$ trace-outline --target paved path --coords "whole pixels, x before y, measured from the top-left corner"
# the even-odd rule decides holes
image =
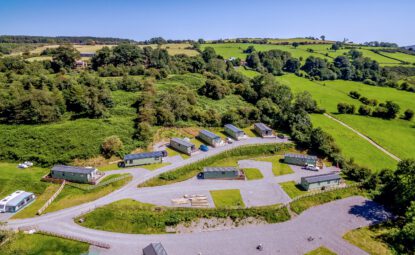
[[[397,161],[398,161],[402,160],[378,144],[368,137],[358,131],[345,123],[330,115],[326,113],[324,113],[325,116],[335,121],[349,129],[370,143],[378,149],[382,151],[384,153],[392,158]]]

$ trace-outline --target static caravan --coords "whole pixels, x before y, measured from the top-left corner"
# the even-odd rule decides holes
[[[155,152],[150,152],[134,154],[130,154],[126,155],[120,165],[122,167],[138,166],[143,165],[159,163],[163,163],[163,157],[167,157],[167,151],[153,151]]]
[[[223,142],[221,138],[217,135],[207,130],[201,130],[198,135],[198,138],[205,142],[213,147],[215,147],[219,146],[224,143]]]
[[[298,165],[301,166],[310,165],[317,166],[317,164],[318,158],[315,156],[306,155],[302,154],[285,154],[284,158],[284,162],[288,164]]]
[[[144,248],[143,251],[143,255],[168,255],[166,251],[161,243],[151,243],[151,244]]]
[[[241,179],[244,180],[245,178],[244,173],[237,168],[235,167],[204,167],[203,172],[199,174],[198,178],[209,179],[222,179],[237,180]]]
[[[322,189],[329,187],[338,186],[340,183],[341,178],[338,173],[331,173],[327,174],[324,174],[312,176],[304,177],[301,178],[301,185],[305,190],[309,190]]]
[[[194,152],[196,151],[195,145],[189,142],[182,139],[176,138],[172,138],[170,141],[170,147],[171,147],[179,151],[188,155],[190,155]]]
[[[0,212],[7,213],[14,213],[18,211],[24,207],[35,199],[35,195],[34,194],[30,192],[21,191],[17,191],[13,193],[4,198],[4,199],[0,200]]]
[[[254,129],[258,135],[260,135],[262,137],[274,137],[273,132],[273,130],[263,123],[255,123],[254,125]]]
[[[231,124],[226,124],[224,127],[224,129],[225,133],[229,135],[231,137],[236,140],[239,140],[246,137],[246,134],[240,129]]]
[[[61,165],[55,165],[51,170],[50,175],[52,178],[57,179],[62,179],[68,181],[82,183],[94,183],[100,178],[104,175],[95,168],[89,167],[81,167]]]

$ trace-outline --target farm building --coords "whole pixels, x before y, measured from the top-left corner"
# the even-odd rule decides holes
[[[226,124],[224,127],[224,129],[225,133],[236,140],[239,140],[245,137],[247,135],[242,130],[238,128],[231,124]]]
[[[202,140],[208,144],[214,147],[216,147],[222,144],[223,142],[221,138],[217,135],[207,130],[201,130],[199,133],[198,138]]]
[[[163,157],[167,157],[167,151],[153,151],[155,152],[150,152],[134,154],[130,154],[126,155],[120,165],[122,167],[126,167],[144,165],[150,164],[161,163],[163,162]]]
[[[190,155],[197,150],[196,149],[195,145],[183,139],[177,138],[172,138],[170,141],[170,147],[171,147],[179,151],[189,155]]]
[[[144,248],[143,251],[143,255],[167,255],[167,253],[162,244],[160,243],[151,243],[151,244]]]
[[[258,134],[262,137],[274,137],[273,132],[273,130],[263,123],[255,123],[254,126],[254,128],[257,134]]]
[[[94,183],[104,175],[95,168],[85,167],[68,166],[62,165],[55,165],[51,170],[50,175],[52,178],[57,179],[61,179],[73,182],[84,183]]]
[[[304,166],[307,164],[311,165],[316,166],[318,160],[316,156],[305,155],[301,154],[285,154],[284,158],[284,162],[288,164],[298,165],[300,166]]]
[[[240,179],[244,180],[245,178],[244,173],[237,168],[235,167],[206,167],[202,170],[204,171],[198,175],[199,178],[208,179]]]
[[[30,192],[21,191],[17,191],[9,195],[0,201],[0,212],[7,213],[7,212],[12,213],[17,212],[28,204],[35,199],[35,195],[34,194]]]
[[[301,186],[306,190],[321,189],[334,186],[338,186],[340,183],[341,178],[338,173],[330,173],[328,174],[324,174],[312,176],[304,177],[301,178]]]

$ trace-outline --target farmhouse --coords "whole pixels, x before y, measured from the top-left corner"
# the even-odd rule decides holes
[[[179,151],[189,155],[196,151],[195,145],[189,142],[182,139],[176,138],[172,138],[170,141],[170,147],[171,147]]]
[[[224,129],[225,133],[236,140],[239,140],[247,136],[246,135],[241,129],[240,129],[231,124],[226,124],[224,127]]]
[[[216,147],[222,144],[223,142],[221,138],[217,135],[207,130],[201,130],[199,133],[198,138],[202,140],[208,144],[214,147]]]
[[[30,192],[21,191],[17,191],[9,195],[0,201],[0,212],[7,213],[7,212],[12,213],[17,212],[28,204],[35,199],[35,195],[34,194]]]
[[[233,179],[237,180],[241,179],[244,180],[245,178],[244,173],[237,168],[235,167],[206,167],[202,170],[204,171],[198,175],[199,178],[208,179]]]
[[[82,183],[90,183],[94,184],[104,175],[95,168],[85,167],[80,167],[60,165],[55,165],[51,170],[50,175],[52,178],[57,179],[67,180],[68,181]]]
[[[330,173],[328,174],[324,174],[312,176],[304,177],[301,178],[301,185],[305,190],[322,189],[329,187],[338,186],[340,183],[341,178],[338,173]]]
[[[129,154],[124,157],[123,161],[120,166],[122,167],[126,167],[144,165],[150,164],[161,163],[163,162],[163,157],[167,157],[167,151],[153,151],[155,152],[150,152],[134,154]]]
[[[284,163],[302,166],[308,165],[307,164],[315,166],[317,165],[317,160],[318,160],[316,156],[305,155],[301,154],[285,154],[284,159]]]
[[[273,130],[263,123],[255,123],[254,126],[254,128],[257,134],[258,134],[262,137],[274,137],[273,132]]]
[[[144,248],[143,251],[143,255],[167,255],[167,253],[162,244],[160,243],[151,243],[151,244]]]

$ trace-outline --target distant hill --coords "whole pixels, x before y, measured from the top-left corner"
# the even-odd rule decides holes
[[[92,42],[99,44],[116,44],[124,42],[135,42],[134,40],[118,38],[106,37],[102,37],[80,36],[59,36],[55,37],[41,36],[36,36],[14,35],[0,35],[0,43],[41,43],[52,44],[67,43],[82,44],[86,44]]]

